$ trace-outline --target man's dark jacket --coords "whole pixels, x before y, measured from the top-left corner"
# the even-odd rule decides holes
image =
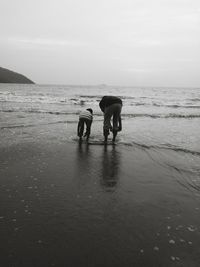
[[[113,104],[116,104],[117,103],[122,105],[122,101],[119,97],[111,96],[104,96],[101,100],[99,104],[100,108],[102,111],[103,113],[105,110],[105,108]]]

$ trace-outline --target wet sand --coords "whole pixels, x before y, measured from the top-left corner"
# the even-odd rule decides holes
[[[177,180],[176,170],[168,168],[162,161],[159,155],[136,146],[132,147],[119,145],[109,147],[81,144],[69,138],[75,129],[76,125],[71,124],[63,136],[64,128],[62,124],[54,124],[49,128],[41,127],[24,129],[23,135],[18,128],[15,133],[16,140],[6,145],[2,142],[0,150],[0,160],[1,164],[0,175],[1,179],[0,188],[0,249],[1,253],[0,266],[40,267],[49,266],[109,266],[121,267],[140,266],[200,266],[199,248],[200,232],[199,220],[200,210],[200,202],[199,195],[184,188]],[[169,158],[176,160],[176,155],[166,151]]]

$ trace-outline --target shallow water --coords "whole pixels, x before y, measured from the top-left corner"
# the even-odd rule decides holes
[[[99,108],[98,103],[103,95],[115,95],[120,96],[123,100],[123,110],[122,114],[124,121],[131,124],[136,121],[139,125],[136,124],[137,130],[142,129],[147,121],[147,126],[144,133],[148,133],[151,129],[150,124],[152,123],[162,127],[155,127],[158,133],[165,142],[165,135],[162,131],[163,125],[167,124],[168,130],[165,134],[173,136],[182,136],[187,130],[186,135],[195,140],[189,140],[183,137],[182,144],[197,143],[195,139],[199,130],[200,108],[200,88],[143,88],[108,86],[72,86],[32,85],[0,84],[0,101],[1,123],[2,127],[17,125],[19,118],[23,125],[26,126],[26,118],[37,115],[41,117],[46,115],[57,115],[57,119],[59,120],[77,121],[77,115],[81,110],[89,107],[93,108],[95,116],[94,120],[102,120],[102,113]],[[9,124],[9,120],[4,118],[10,115],[5,113],[15,113],[11,115],[16,122]],[[149,118],[151,120],[144,120]]]

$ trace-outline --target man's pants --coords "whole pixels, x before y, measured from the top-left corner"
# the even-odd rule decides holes
[[[118,131],[118,127],[120,115],[121,113],[122,105],[118,103],[114,104],[113,104],[110,106],[105,108],[104,115],[104,128],[103,126],[104,131],[104,135],[108,135],[109,133],[109,129],[112,128],[114,132],[115,130],[116,132]],[[113,127],[111,124],[111,119],[113,116]]]

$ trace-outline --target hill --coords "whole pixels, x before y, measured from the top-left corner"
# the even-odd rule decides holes
[[[14,83],[29,84],[33,84],[35,83],[23,75],[12,71],[4,68],[0,67],[0,83]]]

